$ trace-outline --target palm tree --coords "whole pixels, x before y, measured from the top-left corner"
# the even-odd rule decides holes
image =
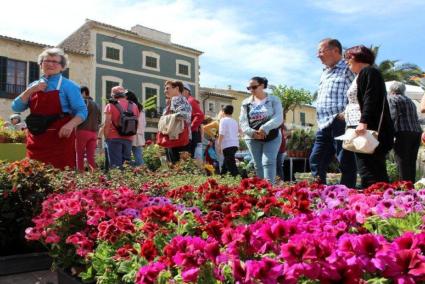
[[[377,64],[377,68],[381,71],[385,81],[393,81],[393,80],[402,82],[406,84],[410,84],[419,86],[421,84],[415,78],[422,75],[424,72],[419,66],[415,64],[409,63],[398,64],[400,60],[392,60],[386,59]],[[379,52],[379,46],[373,46],[373,45],[369,48],[375,53],[375,57],[377,57]]]

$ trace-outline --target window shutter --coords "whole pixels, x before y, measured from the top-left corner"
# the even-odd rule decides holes
[[[0,55],[0,91],[6,91],[7,75],[7,58],[5,57],[1,57]]]
[[[69,68],[68,68],[62,72],[62,74],[64,77],[69,79]]]
[[[33,82],[39,79],[40,73],[40,67],[37,62],[29,62],[29,83]]]

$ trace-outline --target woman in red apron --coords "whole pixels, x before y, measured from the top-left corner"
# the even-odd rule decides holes
[[[31,114],[55,118],[43,133],[39,134],[34,134],[28,131],[27,142],[27,158],[34,159],[52,165],[57,168],[63,169],[66,167],[75,168],[76,162],[75,127],[85,120],[87,113],[87,109],[81,96],[79,86],[72,81],[63,77],[61,73],[67,66],[67,57],[61,49],[56,48],[52,48],[44,51],[39,57],[39,63],[43,71],[43,75],[41,79],[31,84],[21,95],[16,98],[12,104],[12,110],[21,112],[29,107]]]

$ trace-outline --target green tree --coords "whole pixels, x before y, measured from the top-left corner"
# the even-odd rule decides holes
[[[419,76],[425,72],[416,64],[408,63],[399,64],[400,60],[394,60],[386,59],[377,64],[377,67],[381,72],[385,81],[393,81],[393,80],[402,82],[406,84],[411,84],[419,86],[421,83],[414,79]],[[379,53],[379,46],[372,46],[370,47],[375,54],[376,59]]]
[[[286,115],[289,110],[294,110],[298,106],[305,104],[312,104],[313,98],[310,93],[310,92],[304,89],[298,89],[284,85],[279,85],[272,88],[272,94],[278,97],[281,101],[284,112],[284,118],[286,118]]]

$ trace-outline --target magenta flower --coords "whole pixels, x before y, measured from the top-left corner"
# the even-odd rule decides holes
[[[425,256],[419,255],[417,250],[412,250],[404,249],[396,252],[395,257],[395,261],[388,263],[386,268],[383,273],[384,276],[393,279],[396,284],[413,284],[425,280]]]
[[[157,278],[162,271],[166,269],[166,265],[161,262],[153,262],[141,267],[137,273],[136,278],[136,284],[152,284],[156,283]]]
[[[357,260],[361,267],[367,271],[372,273],[378,270],[383,270],[388,259],[389,258],[387,246],[388,245],[383,237],[371,234],[364,234],[356,237],[354,241],[354,251],[356,255]]]

